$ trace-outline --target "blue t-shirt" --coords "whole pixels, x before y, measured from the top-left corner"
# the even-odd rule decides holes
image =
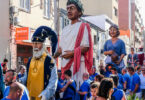
[[[88,78],[92,81],[96,78],[95,77],[96,75],[97,77],[98,73],[96,73],[92,75]]]
[[[79,91],[82,92],[86,92],[88,93],[84,95],[80,95],[80,100],[86,100],[87,96],[90,92],[90,82],[92,81],[89,80],[85,80],[87,81],[84,81],[80,87]]]
[[[1,100],[12,100],[10,99],[4,98]]]
[[[60,90],[64,87],[62,86],[60,81],[58,81],[57,85],[56,94],[60,92]],[[55,97],[55,100],[60,100],[60,97]]]
[[[126,89],[130,89],[130,82],[131,80],[129,74],[128,75],[127,73],[123,75],[124,80],[127,82]]]
[[[65,80],[59,79],[58,81],[62,84],[64,81]]]
[[[17,77],[20,78],[24,76],[24,74],[19,73]]]
[[[60,81],[58,81],[57,86],[56,92],[57,90],[58,92],[64,87],[62,86]]]
[[[29,98],[28,89],[27,91],[26,87],[24,87],[24,90],[21,100],[30,100]],[[9,95],[10,87],[11,86],[7,86],[4,92],[4,97],[8,96]]]
[[[131,91],[133,92],[135,88],[135,85],[138,84],[139,86],[138,91],[137,89],[136,93],[140,92],[140,78],[138,74],[136,72],[135,74],[131,76]]]
[[[123,91],[119,89],[115,88],[114,87],[114,91],[112,95],[115,99],[116,100],[122,100],[123,96]]]
[[[125,82],[124,78],[123,78],[122,74],[118,74],[120,73],[116,74],[118,75],[119,80],[118,84],[119,83],[117,87],[119,89],[123,89],[123,85]],[[111,77],[111,74],[110,75]]]
[[[111,72],[110,71],[106,71],[104,74],[105,77],[110,77]]]
[[[74,80],[72,83],[72,84],[69,85],[72,86],[75,90],[75,92],[73,89],[68,86],[66,90],[65,90],[63,95],[63,99],[71,98],[75,97],[76,92],[76,84]],[[66,84],[68,82],[65,82],[65,86]]]
[[[123,89],[123,85],[125,82],[124,78],[123,78],[122,74],[119,74],[118,72],[119,82],[118,87],[116,88],[121,89]]]
[[[104,47],[104,51],[108,51],[112,50],[116,52],[114,53],[117,53],[120,57],[123,53],[124,54],[126,55],[125,44],[121,39],[118,39],[113,45],[111,38],[109,41],[108,39],[105,43]]]
[[[4,81],[4,79],[3,72],[1,64],[0,65],[0,92],[1,90],[4,95],[5,86]]]

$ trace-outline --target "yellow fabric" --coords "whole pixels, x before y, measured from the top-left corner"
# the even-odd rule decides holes
[[[44,62],[47,55],[45,54],[47,53],[44,53],[41,58],[37,60],[33,58],[32,59],[30,63],[29,72],[28,74],[27,87],[29,91],[30,99],[31,97],[36,99],[33,100],[40,100],[40,98],[38,97],[41,92],[43,91],[44,87]]]

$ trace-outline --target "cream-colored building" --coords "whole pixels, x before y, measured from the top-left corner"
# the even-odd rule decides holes
[[[54,22],[53,24],[54,18],[54,0],[11,0],[12,2],[11,1],[11,6],[14,6],[14,9],[17,10],[14,16],[15,17],[17,17],[18,23],[14,26],[17,27],[29,27],[33,29],[35,29],[40,26],[42,25],[51,26],[53,29],[54,27]]]
[[[25,65],[27,64],[28,58],[32,56],[32,46],[30,42],[31,42],[31,38],[33,34],[33,33],[38,27],[43,25],[46,26],[51,27],[53,30],[55,26],[55,19],[56,21],[55,17],[54,19],[55,13],[54,9],[55,11],[54,5],[55,0],[11,0],[10,5],[10,12],[11,22],[12,20],[11,25],[13,25],[14,30],[12,31],[13,37],[11,45],[11,51],[12,49],[11,56],[11,67],[14,69],[18,67],[18,65],[24,64]],[[50,52],[51,51],[50,44],[51,43],[47,42],[47,48]],[[19,36],[20,33],[20,36],[25,33],[22,32],[26,32],[25,36],[24,37],[26,38],[20,37]],[[26,26],[26,30],[25,28]]]
[[[118,24],[118,0],[79,0],[82,2],[84,10],[84,15],[94,15],[92,16],[100,15],[104,15],[104,14],[106,15],[115,22],[115,24],[119,25]],[[66,4],[67,0],[59,0],[59,7],[65,9],[66,9]]]
[[[9,19],[9,0],[0,0],[0,64],[2,62],[4,58],[7,58],[9,61],[9,49],[10,35],[10,31],[9,26],[10,28],[9,24],[10,26],[9,22],[10,24]]]

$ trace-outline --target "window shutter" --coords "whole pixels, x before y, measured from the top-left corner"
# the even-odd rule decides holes
[[[50,17],[50,0],[47,0],[47,17]]]
[[[20,0],[20,7],[23,8],[24,8],[24,0]]]
[[[28,11],[30,11],[30,0],[25,0],[25,9]]]
[[[30,5],[33,5],[33,2],[35,1],[31,0],[30,1]]]
[[[44,7],[45,0],[40,0],[40,9],[43,9]]]
[[[46,16],[46,0],[44,0],[44,16]]]

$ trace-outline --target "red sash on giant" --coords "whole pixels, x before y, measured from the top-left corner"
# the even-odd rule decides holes
[[[91,35],[91,30],[89,24],[85,23],[82,23],[81,25],[77,36],[75,45],[74,50],[74,57],[70,59],[70,60],[66,65],[66,66],[62,68],[61,66],[62,76],[61,78],[64,79],[64,72],[69,69],[70,69],[73,62],[74,62],[73,69],[73,75],[74,75],[78,72],[80,68],[81,56],[81,49],[80,45],[84,34],[85,25],[88,31],[89,43],[89,50],[84,54],[85,62],[85,66],[87,69],[89,73],[90,73],[92,65],[93,65],[93,45]]]

